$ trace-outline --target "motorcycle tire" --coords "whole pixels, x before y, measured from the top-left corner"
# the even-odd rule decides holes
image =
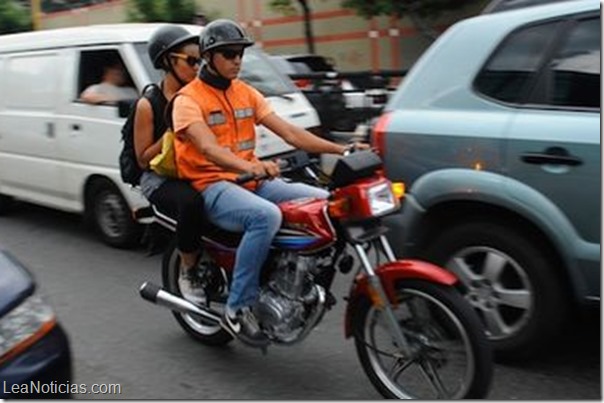
[[[203,344],[213,346],[219,346],[224,345],[232,341],[233,337],[218,324],[205,321],[198,317],[193,315],[173,311],[172,313],[179,324],[185,331],[190,336]],[[180,257],[176,245],[175,240],[165,251],[162,264],[162,275],[163,287],[169,292],[178,296],[182,296],[178,283],[178,278],[180,274]]]
[[[397,284],[397,303],[391,307],[412,352],[409,356],[405,355],[391,336],[383,313],[367,299],[359,300],[353,321],[355,344],[362,367],[376,389],[386,398],[435,400],[433,399],[474,399],[485,398],[489,391],[493,370],[492,353],[482,325],[476,313],[456,289],[420,280],[405,280]]]

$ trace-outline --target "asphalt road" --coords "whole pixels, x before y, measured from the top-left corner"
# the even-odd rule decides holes
[[[0,218],[0,244],[27,264],[38,280],[42,291],[56,309],[59,319],[69,334],[74,356],[75,382],[87,384],[120,384],[121,393],[112,395],[75,395],[78,399],[186,399],[371,400],[380,399],[360,367],[352,341],[343,338],[343,299],[353,274],[340,277],[335,285],[338,303],[316,330],[300,345],[270,348],[267,356],[234,342],[223,348],[211,348],[199,344],[184,334],[167,310],[147,303],[138,296],[138,286],[145,280],[160,281],[160,255],[148,256],[143,249],[126,251],[106,247],[84,228],[79,217],[22,203],[15,213]],[[526,399],[563,400],[602,399],[599,311],[589,324],[576,323],[547,357],[513,366],[497,365],[489,399]]]

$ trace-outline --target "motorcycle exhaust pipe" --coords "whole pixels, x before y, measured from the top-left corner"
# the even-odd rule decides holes
[[[140,286],[139,291],[141,297],[149,302],[166,307],[171,310],[186,314],[193,314],[214,322],[217,324],[220,322],[221,318],[220,314],[212,310],[198,306],[188,301],[165,290],[161,287],[151,282],[145,282]]]

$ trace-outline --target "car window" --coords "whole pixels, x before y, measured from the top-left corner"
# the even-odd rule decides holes
[[[270,58],[273,63],[278,70],[285,74],[289,75],[294,74],[296,73],[292,65],[287,61],[281,57],[279,56],[270,56]]]
[[[299,62],[289,62],[292,67],[297,74],[308,74],[313,73],[313,70],[307,65],[303,63]]]
[[[77,93],[73,95],[76,100],[88,90],[92,89],[98,99],[98,103],[105,103],[101,100],[106,99],[108,103],[112,104],[119,100],[129,100],[138,98],[138,92],[135,86],[131,75],[124,61],[117,48],[105,48],[101,49],[82,50],[80,56]],[[108,70],[114,70],[113,76],[118,73],[120,78],[107,79]]]
[[[581,107],[600,108],[600,48],[601,42],[600,33],[601,25],[600,18],[592,18],[578,21],[573,27],[563,43],[550,62],[546,74],[549,78],[547,95],[544,104],[551,105],[573,107]]]
[[[523,104],[530,89],[529,85],[533,81],[541,66],[548,48],[560,24],[556,22],[548,23],[524,28],[514,32],[505,40],[478,75],[474,84],[475,90],[484,95],[505,102]]]
[[[245,81],[266,96],[281,95],[296,91],[296,88],[289,78],[279,71],[272,63],[268,57],[261,52],[253,48],[249,48],[245,53],[243,61],[240,78]]]

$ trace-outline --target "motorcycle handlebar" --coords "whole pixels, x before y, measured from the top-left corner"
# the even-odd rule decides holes
[[[296,153],[289,155],[283,159],[279,159],[276,161],[282,173],[284,173],[300,169],[316,163],[310,159],[306,153],[302,152],[296,152]],[[238,176],[235,180],[235,184],[242,184],[250,181],[255,179],[258,180],[262,180],[267,178],[266,174],[260,177],[256,177],[253,173],[247,172]]]
[[[246,173],[240,175],[235,179],[235,183],[238,184],[242,184],[252,180],[255,179],[255,175],[254,174],[250,172],[246,172]]]

